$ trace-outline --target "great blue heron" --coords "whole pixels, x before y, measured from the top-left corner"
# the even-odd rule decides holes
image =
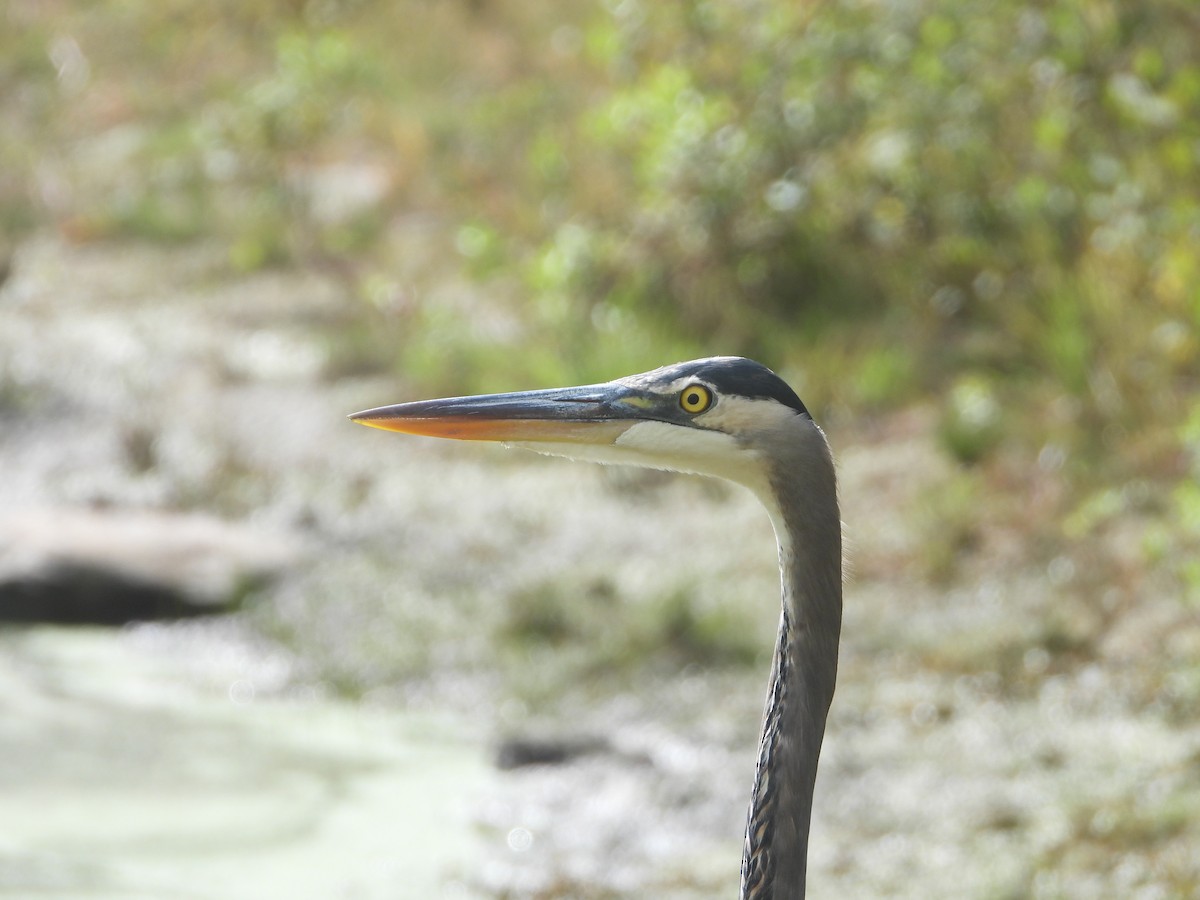
[[[780,900],[803,897],[813,790],[826,719],[835,684],[842,609],[841,529],[834,467],[826,438],[793,390],[765,366],[744,358],[720,357],[681,363],[597,385],[402,403],[353,414],[353,421],[387,430],[456,439],[499,441],[552,455],[718,476],[749,487],[766,507],[777,535],[782,582],[782,614],[767,697],[741,869],[741,898]]]

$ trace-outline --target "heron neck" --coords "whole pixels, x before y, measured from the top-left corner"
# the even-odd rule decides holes
[[[765,712],[742,868],[742,897],[748,900],[790,900],[804,896],[808,837],[817,766],[828,711],[835,685],[842,609],[841,566],[841,527],[832,460],[822,434],[813,428],[818,441],[810,443],[794,464],[771,474],[772,504],[768,504],[778,537],[782,583],[782,612]]]

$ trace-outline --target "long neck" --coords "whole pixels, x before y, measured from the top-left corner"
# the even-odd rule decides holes
[[[841,570],[841,528],[833,466],[823,435],[813,426],[814,441],[805,441],[794,464],[771,475],[773,509],[768,503],[778,536],[783,589],[781,622],[769,687],[742,864],[742,900],[793,900],[804,897],[808,840],[814,785],[827,714],[835,686],[842,607]]]

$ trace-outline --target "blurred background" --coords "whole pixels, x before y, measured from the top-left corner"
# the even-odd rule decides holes
[[[771,529],[751,498],[720,483],[587,466],[370,432],[346,423],[346,413],[403,399],[600,381],[700,355],[751,355],[789,379],[826,430],[838,456],[850,559],[842,669],[822,763],[808,879],[812,897],[1193,897],[1200,893],[1200,263],[1200,12],[1190,0],[784,2],[225,0],[6,1],[0,8],[0,467],[0,895],[16,897],[732,897],[778,603]]]

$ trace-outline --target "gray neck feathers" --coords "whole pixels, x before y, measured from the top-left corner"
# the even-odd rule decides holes
[[[781,622],[768,693],[742,867],[742,897],[748,900],[793,900],[804,896],[808,837],[814,783],[827,714],[835,686],[842,608],[841,527],[832,457],[822,432],[806,418],[801,429],[789,428],[785,445],[773,444],[769,458],[782,461],[768,474],[774,507],[771,511],[778,536],[783,589]]]

